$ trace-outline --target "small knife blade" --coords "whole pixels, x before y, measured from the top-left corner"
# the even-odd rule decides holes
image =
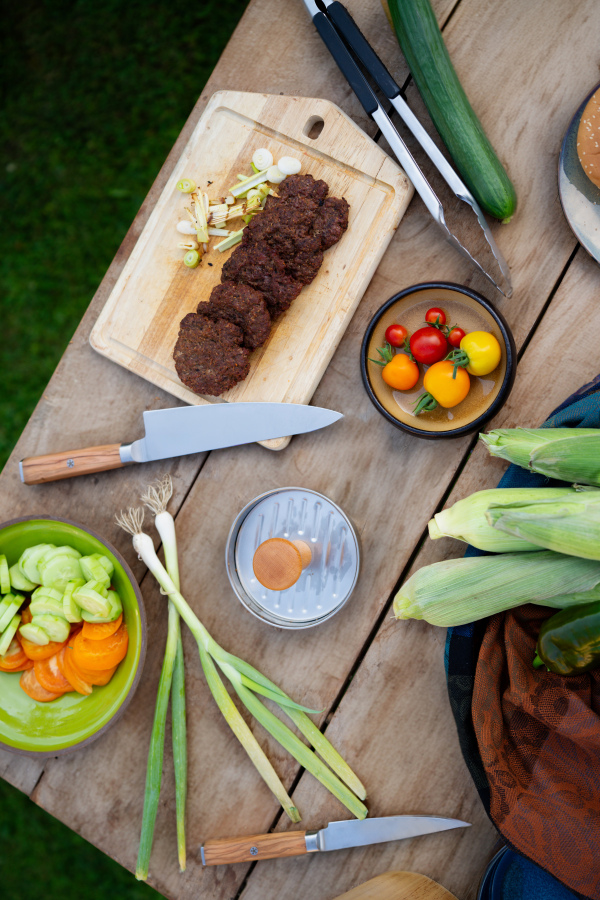
[[[131,444],[114,444],[62,452],[23,459],[19,464],[21,479],[25,484],[37,484],[118,468],[128,464],[145,462],[309,432],[325,427],[342,418],[342,414],[336,411],[302,404],[259,402],[239,402],[170,408],[143,412],[145,436]]]
[[[333,822],[318,831],[297,831],[208,840],[201,847],[201,858],[204,865],[217,865],[302,855],[313,852],[345,849],[420,836],[463,827],[469,827],[471,823],[447,817],[419,815],[392,816]]]

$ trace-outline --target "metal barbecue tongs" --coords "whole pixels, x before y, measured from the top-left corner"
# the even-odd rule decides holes
[[[447,240],[476,266],[502,294],[509,297],[513,294],[509,268],[493,237],[482,211],[472,194],[445,158],[402,97],[400,88],[363,35],[347,10],[338,0],[320,0],[321,9],[315,0],[303,0],[318,32],[367,113],[375,122],[433,217],[442,229]],[[382,106],[349,50],[346,43],[391,103],[434,164],[456,197],[468,205],[474,213],[499,268],[502,277],[499,284],[447,226],[443,206]]]

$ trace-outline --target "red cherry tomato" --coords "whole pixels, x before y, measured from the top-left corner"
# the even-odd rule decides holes
[[[392,347],[402,347],[408,335],[407,329],[404,326],[394,323],[387,328],[385,332],[385,339]]]
[[[446,324],[446,316],[442,309],[434,307],[428,310],[425,315],[425,321],[433,325],[441,326]]]
[[[445,336],[440,330],[432,326],[427,326],[416,331],[410,338],[410,350],[415,360],[424,364],[429,365],[441,360],[448,354],[448,344]]]
[[[462,340],[465,336],[465,331],[458,326],[454,326],[454,327],[450,329],[447,339],[450,345],[457,348],[459,347]]]

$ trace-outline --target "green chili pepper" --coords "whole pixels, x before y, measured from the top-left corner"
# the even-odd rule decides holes
[[[540,630],[534,664],[536,668],[544,665],[552,672],[562,675],[576,675],[600,666],[600,600],[561,610],[545,621]]]

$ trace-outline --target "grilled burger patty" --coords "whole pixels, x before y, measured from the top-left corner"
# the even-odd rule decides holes
[[[224,319],[240,327],[243,333],[243,346],[252,350],[264,343],[270,332],[272,320],[263,294],[248,285],[226,281],[215,287],[212,291],[208,302],[202,301],[197,308],[197,312],[214,320]]]
[[[245,228],[242,241],[223,265],[221,283],[214,288],[208,301],[199,303],[196,313],[190,313],[182,320],[174,355],[176,369],[181,381],[197,393],[216,396],[228,390],[247,376],[249,369],[248,354],[267,339],[273,319],[288,309],[303,287],[314,279],[323,261],[323,251],[337,242],[348,226],[348,204],[344,198],[328,197],[328,184],[309,175],[294,175],[286,178],[278,187],[278,197],[269,196],[264,210],[253,218]]]
[[[242,346],[244,336],[241,327],[223,319],[214,320],[197,313],[188,313],[182,321],[174,353],[175,367],[180,380],[195,393],[216,396],[231,388],[248,375],[250,350]]]

